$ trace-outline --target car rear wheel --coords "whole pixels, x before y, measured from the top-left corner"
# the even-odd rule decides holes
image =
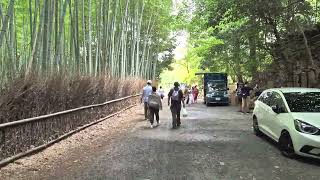
[[[259,137],[261,137],[263,135],[259,128],[258,123],[258,121],[256,117],[254,115],[253,120],[253,130],[255,135]]]
[[[281,153],[285,156],[289,158],[294,158],[296,156],[293,145],[291,137],[289,133],[285,131],[285,132],[282,133],[280,138],[279,139],[279,147],[281,151]]]

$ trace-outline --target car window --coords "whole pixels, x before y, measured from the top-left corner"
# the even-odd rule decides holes
[[[320,112],[320,92],[294,92],[290,93],[284,93],[284,96],[286,100],[291,111],[292,112]]]
[[[259,96],[257,100],[263,102],[263,99],[266,92],[263,93]]]
[[[262,93],[258,99],[260,101],[267,105],[269,105],[270,100],[272,93],[273,92],[265,92],[263,93]]]
[[[272,94],[270,98],[269,104],[268,104],[270,107],[275,106],[277,106],[284,110],[286,113],[287,111],[287,109],[283,100],[283,99],[280,94],[276,92],[272,92]]]

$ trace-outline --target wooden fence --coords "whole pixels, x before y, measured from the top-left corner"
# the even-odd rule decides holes
[[[16,121],[2,124],[0,124],[0,167],[4,166],[9,163],[22,157],[29,155],[45,148],[79,131],[109,118],[117,114],[126,109],[130,108],[138,103],[140,99],[139,94],[130,96],[110,101],[100,104],[86,106],[42,116],[31,118]]]

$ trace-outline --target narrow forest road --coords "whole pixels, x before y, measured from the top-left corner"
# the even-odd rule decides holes
[[[120,135],[107,143],[100,140],[85,148],[81,146],[75,151],[62,154],[59,163],[53,163],[47,168],[40,168],[32,173],[19,174],[21,179],[160,179],[215,179],[219,180],[254,179],[268,180],[273,179],[309,179],[319,179],[320,161],[304,159],[291,160],[282,156],[274,144],[265,138],[258,138],[252,134],[250,115],[243,115],[237,112],[235,107],[207,107],[201,104],[197,104],[187,108],[190,115],[182,120],[182,127],[175,130],[171,129],[170,111],[167,106],[161,113],[161,125],[151,130],[146,121],[142,121],[142,112],[137,106],[127,117],[134,119]],[[70,156],[76,156],[74,162]],[[6,176],[15,178],[19,176]],[[65,164],[63,160],[65,156]]]

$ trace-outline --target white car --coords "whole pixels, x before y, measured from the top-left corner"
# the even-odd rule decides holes
[[[263,92],[255,103],[255,107],[253,113],[253,125],[254,133],[258,136],[265,134],[277,142],[282,153],[284,155],[291,158],[298,155],[316,158],[320,159],[320,89],[304,88],[279,88],[277,89],[270,89]]]

